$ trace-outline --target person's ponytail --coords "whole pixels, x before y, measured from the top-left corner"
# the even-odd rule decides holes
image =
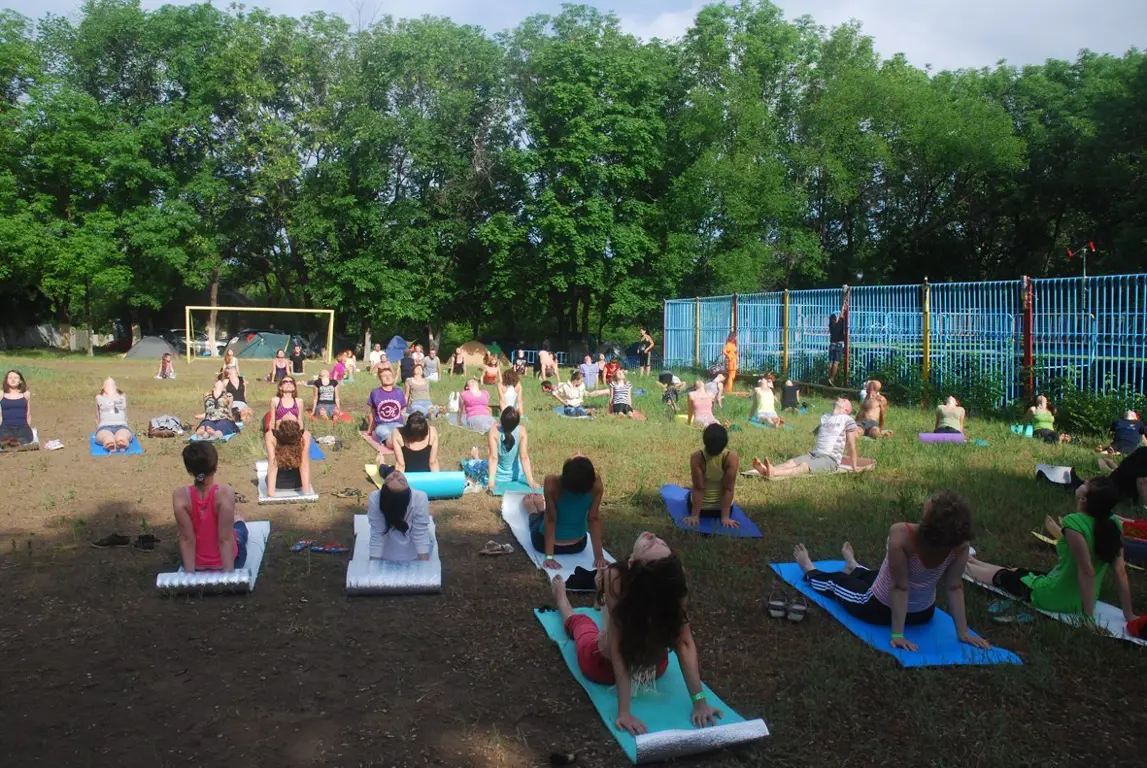
[[[503,409],[500,419],[501,426],[503,434],[502,443],[503,448],[507,453],[514,448],[515,440],[513,433],[520,423],[520,415],[516,408],[510,406]]]
[[[1120,525],[1112,516],[1115,507],[1121,499],[1122,495],[1116,485],[1108,478],[1101,478],[1088,482],[1084,490],[1084,511],[1095,520],[1094,535],[1094,546],[1097,557],[1103,562],[1112,563],[1119,555],[1123,548],[1123,540]]]

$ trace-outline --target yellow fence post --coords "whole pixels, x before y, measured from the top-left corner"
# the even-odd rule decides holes
[[[922,391],[927,402],[929,386],[931,345],[930,340],[930,286],[926,277],[922,287],[922,363],[921,367],[922,377]]]
[[[785,289],[783,293],[783,321],[782,344],[782,363],[783,375],[788,379],[789,371],[789,334],[790,312],[790,299],[789,290]]]
[[[334,311],[330,310],[327,339],[327,352],[326,361],[329,365],[332,361],[334,334]]]
[[[185,306],[185,346],[186,360],[189,365],[192,361],[192,350],[191,335],[191,308]]]
[[[700,301],[699,297],[695,299],[695,328],[694,351],[694,362],[693,367],[697,369],[700,365],[700,324],[701,320]]]

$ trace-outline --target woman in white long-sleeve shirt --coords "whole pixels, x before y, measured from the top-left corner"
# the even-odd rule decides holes
[[[382,488],[368,496],[367,513],[370,529],[370,559],[404,562],[430,559],[431,547],[429,501],[425,492],[410,488],[402,471],[393,470],[386,476]]]

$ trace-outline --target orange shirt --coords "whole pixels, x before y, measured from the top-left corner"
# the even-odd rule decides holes
[[[735,342],[727,342],[724,347],[722,354],[726,359],[728,369],[734,369],[737,367],[738,354],[737,350],[737,346]]]

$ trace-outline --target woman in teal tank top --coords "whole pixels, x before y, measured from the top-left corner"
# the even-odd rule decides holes
[[[587,537],[591,539],[596,569],[605,567],[602,539],[602,530],[599,513],[603,490],[603,485],[590,460],[580,454],[565,461],[561,476],[547,475],[543,483],[544,497],[527,496],[523,503],[528,514],[532,545],[545,555],[544,567],[559,570],[561,566],[554,555],[582,553],[587,543]]]
[[[498,484],[515,483],[526,483],[529,488],[536,488],[532,473],[532,468],[528,452],[528,435],[525,427],[520,425],[520,414],[515,407],[507,407],[502,411],[499,424],[488,432],[488,488],[492,493]]]

